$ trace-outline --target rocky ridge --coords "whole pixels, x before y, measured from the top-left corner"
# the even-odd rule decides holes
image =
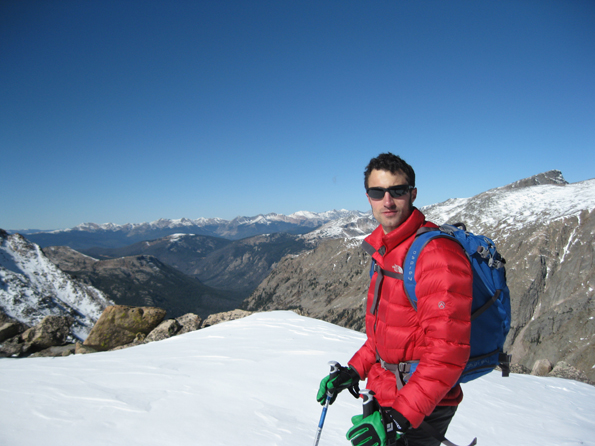
[[[6,231],[0,230],[0,310],[10,317],[30,326],[36,325],[46,316],[68,316],[74,318],[70,335],[80,339],[85,338],[103,310],[112,303],[101,291],[91,286],[75,281],[51,262],[38,246],[18,234],[9,235]]]
[[[177,336],[223,322],[241,318],[252,313],[238,310],[210,315],[206,320],[195,314],[189,313],[177,318],[164,320],[166,310],[154,307],[136,307],[116,305],[106,308],[83,343],[72,338],[70,332],[74,319],[69,316],[46,316],[37,325],[30,327],[8,316],[0,310],[0,357],[18,358],[33,357],[47,357],[68,356],[72,354],[84,354],[128,348]]]
[[[242,299],[226,291],[213,288],[150,255],[135,255],[110,259],[97,260],[82,254],[68,247],[47,247],[42,250],[49,259],[79,282],[85,283],[99,289],[115,303],[132,306],[154,306],[166,309],[170,317],[178,317],[186,313],[196,313],[204,317],[209,314],[235,309]]]

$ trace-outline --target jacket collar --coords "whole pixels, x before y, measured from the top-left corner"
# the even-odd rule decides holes
[[[381,247],[385,246],[385,252],[389,252],[405,240],[414,235],[419,228],[425,223],[425,216],[416,208],[414,208],[413,212],[405,222],[388,234],[384,234],[382,227],[380,225],[364,240],[368,243],[376,250],[380,250]]]

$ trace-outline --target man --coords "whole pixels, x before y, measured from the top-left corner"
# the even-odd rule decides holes
[[[402,273],[405,256],[418,230],[423,227],[434,227],[413,204],[417,195],[414,170],[402,158],[387,152],[371,160],[365,171],[366,192],[373,214],[379,225],[362,245],[372,256],[375,266],[368,293],[365,317],[367,340],[348,363],[349,367],[339,367],[339,373],[323,379],[317,397],[319,402],[324,403],[326,391],[332,391],[334,400],[341,390],[348,388],[354,393],[360,380],[367,379],[366,388],[374,392],[378,407],[374,414],[365,418],[361,415],[352,418],[353,426],[346,435],[354,445],[376,445],[397,444],[415,446],[437,446],[441,443],[435,436],[444,435],[463,395],[457,381],[469,357],[470,315],[472,296],[472,274],[470,264],[462,248],[452,240],[441,238],[431,240],[418,257],[415,276],[418,301],[417,312],[413,307],[404,290]],[[432,434],[420,427],[423,421],[437,431]]]

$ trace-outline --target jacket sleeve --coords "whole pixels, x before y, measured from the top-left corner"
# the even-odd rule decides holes
[[[367,376],[372,366],[372,365],[376,363],[376,354],[372,343],[369,338],[368,338],[364,344],[354,355],[347,364],[356,370],[363,381]]]
[[[470,263],[461,247],[454,241],[444,238],[438,238],[429,242],[419,256],[415,274],[418,303],[417,315],[423,338],[421,342],[425,347],[416,370],[412,375],[407,384],[399,391],[392,407],[406,417],[414,427],[418,427],[425,416],[429,415],[456,383],[466,364],[470,353],[469,343],[471,327],[472,282],[473,278]]]

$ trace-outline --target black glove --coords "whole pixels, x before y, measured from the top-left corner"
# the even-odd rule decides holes
[[[360,377],[356,370],[350,367],[344,367],[339,364],[336,365],[338,371],[332,375],[334,376],[328,375],[322,379],[320,385],[317,395],[317,401],[324,406],[326,400],[327,392],[332,394],[329,404],[333,403],[340,392],[345,389],[349,389],[350,393],[356,398],[359,398],[359,385]]]
[[[396,445],[406,445],[407,442],[404,436],[406,432],[411,426],[410,422],[400,413],[391,407],[382,407],[383,419],[387,435],[386,442],[387,446]]]

